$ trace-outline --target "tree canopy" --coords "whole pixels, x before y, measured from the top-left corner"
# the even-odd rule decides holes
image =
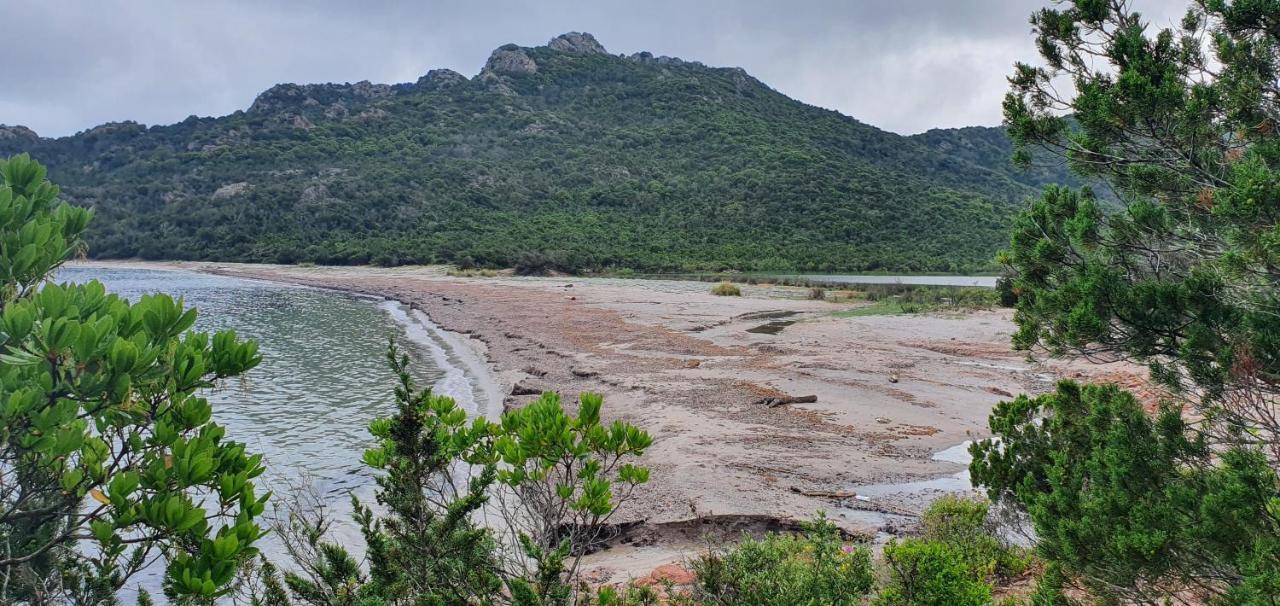
[[[992,495],[1028,513],[1057,583],[1079,583],[1099,596],[1155,603],[1174,598],[1245,604],[1273,604],[1280,572],[1280,504],[1276,473],[1280,462],[1280,313],[1280,135],[1275,131],[1280,112],[1280,4],[1271,0],[1195,1],[1177,28],[1154,30],[1125,0],[1078,0],[1038,12],[1032,17],[1042,64],[1018,64],[1004,106],[1009,131],[1019,147],[1047,146],[1061,152],[1081,178],[1097,180],[1123,203],[1115,210],[1102,205],[1091,188],[1050,187],[1015,219],[1009,248],[1001,257],[1011,270],[1017,301],[1015,346],[1104,361],[1124,360],[1146,365],[1158,393],[1147,403],[1112,388],[1062,385],[1055,394],[1001,404],[990,421],[997,439],[975,446],[974,479]]]

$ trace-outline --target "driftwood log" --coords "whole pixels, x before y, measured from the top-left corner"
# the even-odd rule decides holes
[[[847,490],[828,490],[808,489],[797,486],[790,486],[791,491],[804,496],[843,499],[853,498],[857,496],[855,492]]]
[[[818,400],[816,395],[807,395],[805,396],[787,396],[767,397],[760,400],[756,403],[762,404],[770,408],[775,407],[792,404],[805,403],[814,403]]]

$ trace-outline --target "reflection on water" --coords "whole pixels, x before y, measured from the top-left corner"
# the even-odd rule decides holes
[[[394,380],[384,361],[388,340],[393,337],[415,358],[414,370],[421,385],[434,385],[437,392],[453,396],[465,407],[475,412],[472,381],[459,369],[450,366],[450,355],[424,326],[399,305],[322,290],[194,273],[150,270],[67,267],[58,274],[58,281],[100,280],[112,291],[135,301],[143,294],[164,292],[200,309],[196,329],[206,331],[234,329],[241,337],[257,339],[264,362],[241,380],[233,379],[207,395],[214,405],[214,419],[226,427],[229,438],[246,443],[251,452],[263,453],[268,471],[258,482],[261,490],[284,491],[303,477],[313,490],[327,498],[339,519],[346,519],[351,492],[371,501],[374,476],[360,462],[362,451],[372,444],[366,428],[371,419],[392,413]],[[156,594],[156,570],[151,570],[141,582]],[[278,549],[269,538],[263,547],[269,555]]]

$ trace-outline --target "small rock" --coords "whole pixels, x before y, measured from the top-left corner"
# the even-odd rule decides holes
[[[522,382],[517,382],[512,387],[510,395],[514,396],[531,395],[539,395],[541,392],[535,388],[526,385]]]
[[[232,197],[248,191],[252,186],[247,182],[239,182],[220,186],[212,195],[212,199],[223,199]]]
[[[670,584],[677,586],[693,585],[696,581],[696,576],[693,572],[674,564],[664,564],[656,568],[648,575],[636,581],[634,585],[641,587]]]

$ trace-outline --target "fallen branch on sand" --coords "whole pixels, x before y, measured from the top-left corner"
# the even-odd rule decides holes
[[[767,397],[758,401],[757,404],[762,404],[770,408],[775,407],[792,404],[803,403],[814,403],[818,400],[816,394],[796,397],[790,396]]]
[[[857,496],[855,492],[846,490],[839,490],[833,491],[829,490],[809,489],[802,488],[798,486],[791,486],[790,490],[795,493],[810,497],[816,497],[842,499],[853,498]]]

